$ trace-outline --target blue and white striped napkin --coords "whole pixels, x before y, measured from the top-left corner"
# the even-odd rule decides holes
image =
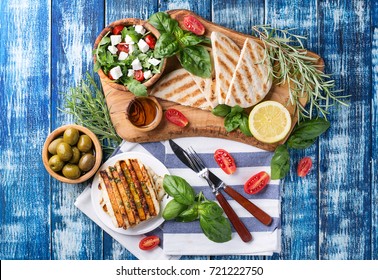
[[[150,251],[143,251],[138,248],[139,240],[145,236],[130,236],[119,234],[106,227],[97,217],[91,204],[89,187],[77,198],[75,205],[89,217],[139,259],[177,259],[182,255],[270,255],[276,252],[280,252],[281,247],[280,204],[280,195],[279,180],[272,180],[262,192],[256,195],[245,196],[273,217],[273,223],[268,227],[261,224],[248,212],[226,194],[225,195],[230,204],[252,234],[254,240],[245,244],[234,231],[231,240],[225,243],[215,243],[207,239],[200,229],[199,222],[183,223],[172,221],[166,221],[161,227],[146,235],[158,235],[162,241],[160,247]],[[251,146],[228,140],[203,137],[192,137],[186,138],[174,139],[184,149],[191,146],[201,157],[209,169],[226,183],[244,195],[243,185],[251,176],[261,171],[267,171],[270,175],[270,161],[273,154]],[[136,151],[150,154],[162,162],[168,169],[172,175],[177,175],[185,179],[198,192],[202,191],[207,199],[216,199],[204,179],[198,177],[192,170],[188,168],[175,156],[170,147],[169,141],[137,144],[124,141],[113,155],[129,151]],[[217,165],[213,158],[213,152],[220,147],[231,153],[235,160],[238,170],[232,175],[225,174]]]

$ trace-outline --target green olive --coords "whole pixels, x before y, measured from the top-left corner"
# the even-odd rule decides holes
[[[60,171],[63,167],[64,166],[64,162],[62,161],[58,155],[53,155],[49,160],[48,162],[51,169],[56,172]]]
[[[62,142],[57,145],[57,154],[60,158],[60,159],[64,161],[68,161],[72,158],[73,154],[71,146],[68,143]]]
[[[85,154],[81,157],[78,165],[81,170],[84,171],[88,171],[93,168],[93,167],[95,163],[95,156],[89,153]]]
[[[69,163],[63,166],[62,172],[65,177],[69,179],[76,179],[80,177],[81,176],[81,172],[78,166],[74,164]]]
[[[72,157],[69,161],[69,163],[77,164],[79,162],[81,155],[81,153],[77,147],[72,147],[72,151],[73,153]]]
[[[54,140],[49,144],[48,149],[49,153],[53,155],[56,155],[57,153],[57,145],[62,142],[63,142],[63,138],[58,138]]]
[[[77,129],[70,127],[72,128],[68,128],[64,131],[63,138],[64,142],[65,142],[72,146],[76,144],[79,138],[79,131]]]
[[[92,141],[89,136],[84,134],[80,136],[78,141],[77,144],[77,148],[82,152],[88,152],[92,147]]]

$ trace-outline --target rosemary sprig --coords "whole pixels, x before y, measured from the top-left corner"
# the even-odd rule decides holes
[[[337,102],[343,105],[347,105],[343,100],[346,96],[339,96],[335,95],[342,90],[334,90],[335,82],[328,73],[326,74],[319,70],[319,65],[316,65],[317,58],[312,57],[307,55],[307,50],[304,49],[303,41],[306,37],[293,34],[290,29],[283,30],[274,28],[268,25],[259,25],[251,27],[255,36],[260,38],[265,46],[265,55],[264,62],[267,58],[272,66],[269,74],[274,80],[276,84],[282,84],[289,83],[289,102],[296,107],[296,111],[299,121],[305,119],[310,119],[315,115],[313,111],[317,111],[317,115],[323,115],[326,119],[329,112],[329,108]],[[308,102],[308,106],[302,106],[300,102],[300,98],[307,98]]]
[[[114,149],[121,143],[122,139],[117,134],[111,122],[109,111],[106,105],[105,98],[100,88],[99,88],[91,75],[87,72],[86,79],[82,79],[80,83],[77,87],[71,88],[69,93],[64,93],[65,109],[58,109],[61,111],[72,115],[78,124],[86,127],[96,134],[101,143],[105,157],[109,156]]]

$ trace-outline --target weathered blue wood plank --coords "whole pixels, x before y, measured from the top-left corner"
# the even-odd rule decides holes
[[[52,1],[52,47],[51,62],[52,71],[51,75],[52,83],[51,108],[51,128],[54,129],[59,126],[73,122],[71,117],[56,110],[64,107],[62,92],[67,92],[73,87],[84,77],[84,73],[93,69],[92,52],[93,44],[95,39],[103,27],[104,17],[104,4],[100,2],[93,6],[93,1],[78,0],[76,1]],[[74,202],[86,185],[72,185],[64,184],[52,179],[51,183],[52,189],[52,202],[51,206],[52,216],[52,259],[102,259],[103,255],[102,248],[102,230],[74,206]]]
[[[43,166],[40,153],[46,136],[49,131],[49,103],[50,83],[49,79],[50,71],[49,59],[50,51],[50,23],[49,19],[50,7],[47,1],[5,1],[0,2],[0,14],[1,37],[0,44],[0,88],[1,92],[0,105],[2,113],[0,120],[1,127],[0,134],[0,201],[1,206],[0,223],[0,259],[50,259],[50,194],[49,177]]]
[[[218,24],[232,29],[246,34],[251,34],[253,25],[258,25],[264,23],[264,1],[261,0],[257,1],[222,1],[215,0],[213,3],[213,8],[212,21]],[[218,256],[216,257],[212,257],[212,259],[219,260],[227,260],[250,259],[263,259],[262,257],[246,256]],[[250,245],[253,246],[253,243]]]
[[[319,250],[321,259],[371,259],[371,153],[371,121],[370,117],[371,107],[371,51],[371,25],[370,17],[371,7],[369,1],[319,1],[319,30],[321,46],[321,53],[327,63],[326,70],[335,74],[338,86],[351,95],[349,107],[335,106],[328,120],[333,124],[326,136],[320,139],[320,164],[319,168],[320,176],[319,186],[320,196],[320,246]]]
[[[106,1],[106,8],[105,19],[106,25],[114,21],[124,18],[135,18],[148,19],[150,15],[157,11],[158,2],[153,0],[143,1],[131,0],[133,1]],[[104,236],[104,259],[135,259],[135,257],[120,244],[105,233]]]
[[[274,258],[285,259],[318,259],[318,199],[317,146],[314,145],[304,151],[290,150],[291,160],[291,168],[289,174],[283,181],[281,185],[282,197],[282,250],[279,256],[275,255]],[[294,33],[307,36],[307,49],[317,52],[317,47],[318,40],[317,27],[316,0],[309,1],[297,0],[289,1],[267,1],[266,19],[266,23],[281,29],[288,28],[296,28]],[[303,156],[310,156],[314,163],[311,173],[302,179],[297,176],[296,168],[299,161]]]
[[[371,109],[372,114],[371,119],[372,117],[372,149],[371,153],[372,163],[372,172],[371,193],[372,197],[371,201],[372,221],[372,259],[378,260],[378,1],[373,1],[371,9],[372,21],[372,101],[371,99],[372,111]]]

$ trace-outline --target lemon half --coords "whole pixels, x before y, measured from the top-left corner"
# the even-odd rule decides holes
[[[249,128],[254,137],[258,140],[265,143],[275,143],[285,138],[289,132],[291,127],[291,117],[289,112],[281,103],[274,101],[266,101],[260,103],[254,107],[250,113],[249,118]]]

